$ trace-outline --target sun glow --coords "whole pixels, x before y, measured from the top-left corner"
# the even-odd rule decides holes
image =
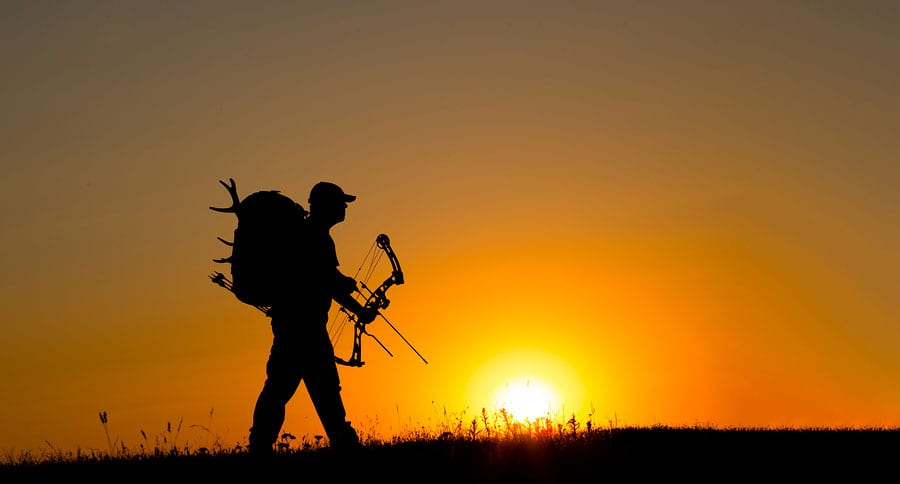
[[[519,377],[508,382],[497,390],[494,399],[494,404],[497,409],[504,409],[517,421],[531,421],[545,417],[550,417],[561,408],[561,400],[558,391],[545,382],[526,377]]]
[[[557,421],[576,413],[580,419],[591,412],[592,402],[585,395],[580,375],[570,367],[567,361],[550,351],[544,349],[523,348],[497,354],[483,363],[471,377],[467,389],[466,406],[477,412],[487,412],[493,415],[502,410],[509,414],[512,419],[523,423],[545,418]]]

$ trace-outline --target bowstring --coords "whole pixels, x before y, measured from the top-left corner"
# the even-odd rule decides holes
[[[382,250],[376,252],[376,248],[377,241],[373,241],[352,277],[360,283],[360,286],[368,291],[367,284],[373,274],[383,254]],[[348,312],[340,308],[335,313],[329,325],[329,338],[331,339],[333,346],[337,346],[345,330],[348,326]],[[364,266],[366,269],[365,276],[361,281],[358,276],[363,270]],[[358,293],[353,296],[358,299],[361,293]]]

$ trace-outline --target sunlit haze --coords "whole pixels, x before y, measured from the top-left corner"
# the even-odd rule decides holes
[[[693,1],[201,2],[3,2],[0,8],[0,106],[0,271],[0,452],[107,449],[110,441],[134,447],[167,435],[167,426],[184,422],[177,442],[195,447],[217,441],[229,448],[246,441],[272,338],[268,318],[209,281],[233,234],[235,216],[208,210],[230,202],[219,180],[235,179],[241,197],[261,189],[277,189],[305,205],[312,185],[331,180],[358,197],[332,232],[343,272],[354,275],[379,233],[389,234],[406,282],[390,289],[384,316],[367,327],[389,351],[364,335],[361,368],[339,367],[348,417],[361,432],[387,436],[422,427],[437,429],[503,408],[518,418],[592,418],[594,425],[900,426],[900,118],[900,2]],[[302,385],[288,407],[284,430],[295,435],[322,435],[322,428]],[[339,357],[349,357],[353,338],[345,333],[335,346]],[[382,260],[367,284],[384,281],[392,268]]]

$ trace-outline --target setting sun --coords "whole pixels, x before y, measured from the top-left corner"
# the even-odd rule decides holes
[[[578,373],[573,370],[564,359],[548,351],[524,348],[499,354],[484,363],[469,381],[468,404],[475,409],[483,409],[491,413],[505,410],[515,421],[524,422],[546,417],[554,420],[573,412],[586,417],[589,409],[572,403],[587,401]]]
[[[539,418],[551,416],[560,409],[561,401],[557,390],[545,382],[525,377],[520,377],[510,381],[497,390],[494,400],[495,406],[499,409],[504,409],[510,413],[515,420],[522,421],[531,421]]]

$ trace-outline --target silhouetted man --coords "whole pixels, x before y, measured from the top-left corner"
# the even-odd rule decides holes
[[[250,451],[255,455],[267,455],[271,453],[285,419],[285,407],[303,380],[331,445],[335,447],[351,447],[359,445],[358,435],[346,417],[333,347],[326,328],[333,300],[355,313],[362,323],[372,322],[378,310],[367,310],[351,296],[357,288],[355,280],[342,274],[338,268],[339,263],[330,229],[345,219],[347,204],[357,198],[345,193],[339,186],[328,182],[319,182],[312,189],[309,196],[308,240],[302,250],[302,273],[297,274],[299,290],[285,302],[274,304],[269,313],[273,334],[273,342],[266,367],[266,379],[255,406],[249,440]]]

